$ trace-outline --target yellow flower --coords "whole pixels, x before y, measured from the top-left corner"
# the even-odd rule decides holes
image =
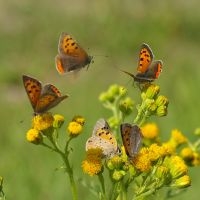
[[[32,120],[33,128],[38,130],[41,131],[45,130],[51,127],[52,127],[54,119],[51,113],[45,113],[43,114],[34,116]]]
[[[96,175],[102,171],[103,167],[102,163],[102,159],[101,159],[103,154],[102,149],[98,148],[93,148],[95,149],[88,149],[86,158],[82,163],[82,168],[84,172],[85,173],[90,174],[88,175],[92,176]]]
[[[186,162],[189,161],[193,160],[193,151],[190,147],[186,147],[182,149],[180,153],[181,156]]]
[[[75,136],[79,135],[82,131],[83,128],[82,125],[74,121],[73,121],[71,122],[70,122],[67,128],[68,131],[70,136]]]
[[[64,121],[64,117],[62,115],[56,114],[52,117],[54,117],[53,127],[55,128],[59,128],[63,125]]]
[[[161,146],[159,146],[159,145],[155,143],[153,144],[149,147],[149,157],[151,161],[156,161],[157,160],[162,156],[161,151]]]
[[[161,146],[160,152],[159,152],[162,157],[169,155],[171,155],[175,153],[175,149],[168,143],[163,143]]]
[[[134,157],[133,162],[134,167],[142,172],[146,172],[150,170],[151,168],[151,160],[149,154],[149,149],[147,148],[142,148],[140,152]]]
[[[141,128],[142,134],[144,138],[153,139],[157,137],[159,133],[159,130],[156,124],[154,123],[149,123],[147,124],[142,127]]]
[[[35,144],[40,144],[42,141],[42,137],[40,133],[37,129],[31,129],[27,132],[26,137],[27,141],[28,141]]]
[[[179,147],[179,145],[187,142],[187,139],[179,130],[175,129],[173,131],[172,129],[170,142],[174,144],[176,148],[178,145]]]
[[[110,159],[109,159],[107,163],[107,167],[111,170],[115,169],[119,169],[123,167],[124,162],[122,157],[117,155],[114,156]]]
[[[199,153],[195,152],[193,154],[193,158],[192,165],[195,166],[199,166],[200,164],[200,157]]]
[[[187,174],[188,170],[188,168],[187,166],[184,162],[182,158],[178,156],[169,156],[171,157],[166,157],[164,161],[164,165],[165,163],[166,167],[169,167],[170,171],[171,174],[173,179],[175,179]]]
[[[84,125],[85,121],[85,119],[81,116],[75,116],[72,120],[73,122],[77,122],[78,123],[82,126]]]
[[[171,185],[178,188],[185,188],[190,186],[191,184],[191,180],[189,176],[187,175],[185,175],[175,180],[174,184]]]

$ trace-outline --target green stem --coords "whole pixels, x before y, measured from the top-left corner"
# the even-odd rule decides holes
[[[72,193],[73,200],[77,200],[78,199],[77,194],[77,190],[75,182],[73,173],[73,169],[71,167],[68,159],[69,153],[68,148],[69,142],[70,142],[72,138],[69,138],[69,139],[66,144],[65,149],[65,153],[63,153],[60,149],[58,145],[53,139],[54,138],[49,138],[49,139],[54,147],[54,148],[55,149],[51,148],[58,153],[59,153],[63,160],[65,164],[66,170],[67,173],[70,181],[70,185]],[[44,145],[47,146],[49,149],[48,145]]]
[[[105,188],[104,178],[101,172],[100,174],[99,172],[98,176],[101,186],[102,189],[103,199],[106,199]]]

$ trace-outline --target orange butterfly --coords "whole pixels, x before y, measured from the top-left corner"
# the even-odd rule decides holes
[[[33,108],[35,114],[41,114],[46,112],[50,109],[54,107],[58,104],[63,100],[69,96],[67,95],[62,96],[60,92],[55,86],[51,84],[47,84],[43,86],[42,86],[41,82],[34,78],[30,77],[26,75],[23,75],[22,78],[23,78],[23,82],[25,89],[30,101]]]
[[[56,66],[57,71],[61,74],[67,73],[68,72],[80,70],[82,68],[83,68],[91,63],[92,57],[88,55],[86,51],[81,47],[80,46],[70,35],[66,33],[62,33],[60,36],[58,48],[58,54],[55,58]]]
[[[138,73],[135,75],[129,72],[121,70],[125,73],[133,77],[134,81],[141,83],[151,82],[158,78],[162,70],[163,62],[160,60],[153,61],[154,56],[152,51],[150,47],[146,44],[142,44],[140,51],[139,57],[139,61],[138,65],[137,70]]]
[[[124,123],[123,125],[122,123],[120,127],[122,139],[125,150],[126,153],[129,158],[133,159],[136,154],[138,153],[142,138],[142,134],[140,128],[136,125],[132,125],[128,123]]]

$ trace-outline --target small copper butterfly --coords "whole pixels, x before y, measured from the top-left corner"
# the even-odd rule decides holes
[[[62,96],[60,92],[55,86],[51,84],[47,84],[43,86],[42,86],[41,82],[34,78],[30,77],[26,75],[23,75],[22,78],[23,78],[23,82],[25,89],[30,101],[33,108],[35,114],[41,114],[48,111],[50,109],[54,107],[58,104],[63,100],[69,96],[67,95]]]
[[[122,139],[125,150],[126,153],[128,157],[132,159],[138,153],[142,138],[142,134],[140,128],[136,125],[132,125],[128,123],[123,123],[125,124],[121,124],[120,128],[121,134]]]
[[[88,149],[95,148],[101,148],[104,156],[109,158],[115,156],[113,155],[117,155],[119,152],[119,150],[116,138],[114,136],[111,131],[109,126],[105,119],[99,119],[94,127],[92,135],[87,141],[86,144],[86,152]]]
[[[152,51],[150,47],[146,44],[142,44],[139,55],[139,61],[138,65],[137,70],[138,73],[135,75],[129,72],[122,70],[125,73],[133,77],[134,81],[141,83],[151,82],[158,78],[162,70],[163,62],[160,60],[153,61],[154,56]]]
[[[68,72],[80,70],[82,68],[83,68],[91,63],[92,57],[88,55],[86,51],[68,34],[63,32],[60,36],[58,47],[58,54],[55,58],[56,66],[57,71],[61,74],[67,73]]]

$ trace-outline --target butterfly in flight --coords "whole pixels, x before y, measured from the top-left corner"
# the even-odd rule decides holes
[[[59,74],[62,74],[67,73],[73,71],[78,71],[86,66],[89,66],[92,60],[92,57],[88,55],[86,51],[68,34],[64,32],[60,35],[60,37],[58,47],[58,54],[55,58],[56,66],[56,68]]]
[[[125,150],[125,151],[127,155],[130,159],[133,159],[137,154],[139,150],[140,144],[141,146],[142,134],[140,128],[136,125],[132,125],[128,123],[125,123],[121,124],[120,128],[122,140]]]
[[[105,119],[102,118],[97,121],[94,127],[92,135],[87,141],[86,144],[86,151],[89,149],[94,148],[98,148],[102,149],[103,153],[103,155],[107,158],[109,158],[119,154],[119,148],[116,139],[111,131],[109,126]]]
[[[159,77],[160,73],[161,73],[163,64],[161,60],[159,60],[153,61],[154,56],[152,51],[150,47],[146,44],[144,44],[146,43],[142,44],[139,55],[139,60],[137,70],[137,74],[135,75],[129,72],[122,70],[121,71],[129,75],[133,78],[135,82],[142,83],[147,83],[152,82]]]
[[[51,84],[47,84],[43,86],[42,87],[42,83],[36,79],[26,75],[24,75],[22,76],[24,87],[25,89],[35,114],[41,114],[46,112],[50,109],[54,107],[66,98],[68,97],[68,95],[64,95],[62,96],[60,92],[55,86]]]

